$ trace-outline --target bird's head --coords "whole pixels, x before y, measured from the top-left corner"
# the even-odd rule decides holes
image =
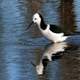
[[[30,24],[27,29],[31,27],[30,26],[34,23],[38,25],[40,25],[41,21],[43,21],[43,20],[42,16],[38,13],[35,13],[32,18],[32,22]]]
[[[39,25],[41,22],[41,18],[39,13],[36,13],[34,14],[32,19],[33,23],[35,23]]]

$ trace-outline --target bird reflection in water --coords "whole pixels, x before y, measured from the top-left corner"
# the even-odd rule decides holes
[[[44,52],[41,58],[39,63],[36,67],[37,73],[38,75],[42,75],[44,72],[45,67],[46,67],[48,62],[51,61],[58,59],[62,56],[68,46],[69,45],[65,42],[60,42],[62,43],[56,43],[52,44],[49,46],[48,47]]]

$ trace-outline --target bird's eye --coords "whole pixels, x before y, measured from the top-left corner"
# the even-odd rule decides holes
[[[37,18],[34,19],[37,20]]]

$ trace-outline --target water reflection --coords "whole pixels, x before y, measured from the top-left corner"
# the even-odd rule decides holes
[[[74,0],[74,6],[75,4],[74,8],[75,14],[76,19],[75,17],[76,25],[78,26],[77,30],[80,31],[80,7],[79,9],[80,5],[80,0]]]
[[[70,44],[66,42],[56,43],[55,44],[50,44],[50,45],[48,45],[48,47],[46,47],[45,51],[44,51],[44,53],[42,54],[42,57],[40,58],[40,61],[38,62],[38,65],[36,66],[37,73],[38,75],[41,75],[45,73],[45,70],[48,64],[48,62],[51,62],[52,63],[52,66],[54,66],[54,67],[52,67],[51,69],[54,69],[54,75],[56,73],[57,69],[55,69],[55,66],[57,68],[58,67],[60,69],[61,68],[60,65],[63,65],[58,61],[58,58],[59,60],[62,58],[62,56],[65,56],[66,55],[69,54],[69,55],[72,54],[72,51],[76,51],[78,49],[78,46],[72,44],[71,43]],[[57,77],[57,76],[55,76],[53,78]],[[56,78],[55,80],[57,80]],[[66,60],[64,59],[64,60]],[[53,72],[52,73],[53,74]],[[53,61],[54,61],[54,62]],[[52,62],[53,62],[53,63]],[[49,71],[49,70],[48,70]],[[49,72],[48,72],[49,73]],[[50,78],[50,77],[49,78]]]
[[[75,78],[76,76],[78,79],[77,75],[79,76],[79,75],[75,73],[77,73],[79,69],[79,62],[78,64],[79,60],[80,59],[78,59],[80,55],[77,51],[79,50],[79,45],[74,44],[74,45],[70,43],[64,42],[60,42],[62,43],[49,44],[45,49],[41,57],[39,62],[38,63],[36,67],[37,74],[40,75],[41,75],[40,78],[40,80],[44,80],[48,79],[49,80],[54,80],[52,79],[57,80],[69,80],[67,79],[71,80],[75,80]],[[70,78],[73,77],[72,79]],[[75,74],[75,77],[74,76]]]
[[[68,46],[69,45],[65,42],[61,42],[63,43],[58,43],[52,44],[49,46],[48,46],[47,50],[46,48],[42,56],[38,65],[36,66],[37,72],[39,75],[42,74],[43,74],[44,68],[44,66],[47,64],[44,62],[49,61],[50,61],[60,58],[60,57],[65,50]],[[44,61],[45,60],[47,61]]]
[[[73,5],[74,1],[75,0],[66,0],[68,1],[64,0],[61,0],[60,9],[60,15],[61,19],[60,17],[61,21],[60,19],[61,25],[65,31],[65,32],[70,33],[75,31],[75,26],[74,28],[75,24],[75,17],[73,9],[74,11],[74,3]]]

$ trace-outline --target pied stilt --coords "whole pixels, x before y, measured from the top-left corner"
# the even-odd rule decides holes
[[[65,41],[68,37],[69,36],[65,36],[60,27],[55,26],[57,25],[45,24],[45,23],[43,18],[41,14],[40,13],[36,13],[33,15],[32,22],[31,24],[30,24],[28,28],[32,25],[32,23],[36,23],[41,32],[44,36],[50,40],[55,43],[57,42],[61,42]]]

